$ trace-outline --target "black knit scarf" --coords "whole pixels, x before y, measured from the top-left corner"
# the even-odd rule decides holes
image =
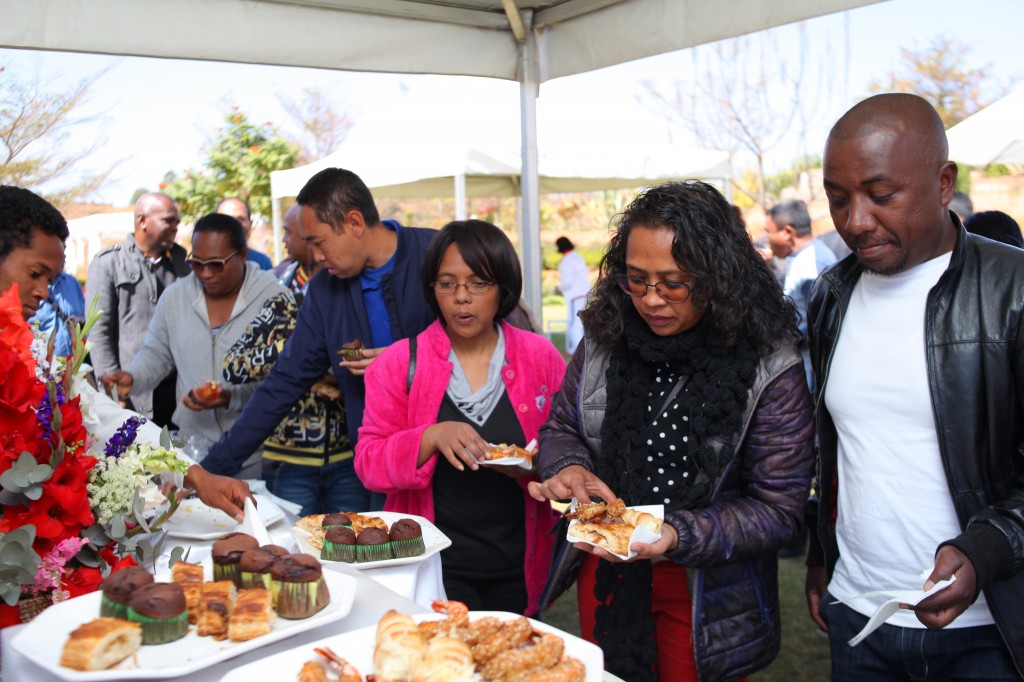
[[[719,473],[732,456],[758,363],[758,355],[745,340],[730,349],[709,343],[704,322],[683,333],[668,337],[656,336],[632,308],[627,313],[623,337],[611,351],[607,373],[607,408],[601,431],[601,450],[595,473],[629,505],[662,504],[667,497],[666,511],[699,508],[710,504]],[[655,682],[654,664],[657,656],[651,607],[652,570],[650,561],[619,563],[600,561],[597,568],[595,593],[598,603],[594,636],[603,650],[607,670],[631,682]],[[685,454],[693,476],[677,477],[676,484],[655,494],[645,482],[659,462],[648,462],[652,432],[665,427],[652,427],[652,410],[660,408],[661,398],[651,392],[657,367],[664,367],[685,378],[685,388],[672,401],[680,404],[677,414],[690,417],[678,423],[676,455],[681,459]],[[711,437],[722,437],[728,444],[717,453],[706,444]]]

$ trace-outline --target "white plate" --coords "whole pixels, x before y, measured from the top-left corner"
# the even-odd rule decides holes
[[[197,498],[190,498],[183,501],[172,517],[162,527],[169,536],[186,539],[207,540],[216,539],[227,533],[239,530],[239,524],[224,512],[207,506]],[[283,518],[284,512],[269,498],[256,493],[257,513],[264,526],[268,526]]]
[[[319,659],[313,647],[327,647],[356,667],[363,677],[373,672],[372,660],[377,626],[369,626],[274,655],[236,669],[221,678],[221,682],[251,682],[255,680],[294,680],[305,661]],[[535,630],[559,635],[565,643],[565,655],[579,659],[586,667],[586,682],[602,682],[604,674],[603,653],[599,647],[549,625],[530,619]],[[515,618],[516,614],[505,612],[475,611],[469,613],[472,620],[488,616],[494,616],[504,620]],[[416,622],[441,618],[440,614],[420,614],[411,616]]]
[[[527,470],[532,469],[532,462],[521,457],[504,457],[499,459],[479,461],[479,465],[485,467],[493,467],[497,468],[513,466]]]
[[[195,626],[190,626],[189,633],[183,638],[163,645],[146,645],[112,669],[84,672],[60,666],[59,662],[64,644],[75,627],[99,617],[101,592],[96,592],[56,604],[42,612],[11,640],[11,645],[27,658],[63,679],[75,682],[147,679],[161,679],[185,675],[316,627],[344,618],[351,611],[357,582],[355,577],[334,571],[324,571],[323,575],[330,592],[331,601],[324,609],[307,619],[295,620],[277,618],[270,633],[244,642],[217,641],[210,637],[197,636]]]
[[[381,511],[364,513],[365,516],[380,517],[390,526],[404,517],[418,522],[422,530],[425,548],[424,553],[413,557],[397,558],[377,561],[345,563],[347,565],[359,570],[379,568],[417,563],[426,559],[451,546],[452,541],[433,524],[429,520],[417,515]],[[289,530],[299,546],[299,551],[320,558],[320,551],[309,544],[308,540],[311,534],[303,529],[296,526]],[[324,560],[320,560],[325,563],[343,563]]]

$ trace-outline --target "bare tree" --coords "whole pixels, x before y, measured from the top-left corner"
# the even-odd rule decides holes
[[[324,157],[336,150],[351,128],[354,121],[347,111],[338,107],[331,99],[329,95],[317,88],[304,88],[304,98],[296,100],[291,99],[280,93],[277,96],[280,105],[298,127],[301,133],[296,141],[302,152],[302,161],[307,162]]]
[[[889,92],[902,92],[918,94],[926,99],[935,107],[947,128],[961,121],[1007,93],[1009,87],[998,82],[990,74],[991,64],[985,64],[972,69],[965,65],[973,53],[968,46],[948,36],[939,35],[928,46],[920,50],[901,48],[901,57],[899,67],[885,79],[873,81],[868,88],[870,93]]]
[[[37,72],[28,78],[19,78],[0,65],[0,184],[18,185],[40,192],[59,206],[83,197],[98,188],[109,175],[111,169],[85,174],[78,172],[79,164],[99,148],[101,139],[86,147],[70,149],[65,143],[71,128],[98,120],[97,116],[82,116],[79,111],[94,84],[105,71],[84,79],[71,89],[58,89],[42,79]]]
[[[768,153],[788,136],[796,134],[800,139],[802,151],[807,147],[801,142],[813,124],[824,115],[831,96],[830,81],[821,71],[814,71],[804,25],[798,27],[797,58],[791,65],[779,47],[777,33],[769,31],[722,41],[690,50],[693,81],[675,81],[667,92],[651,81],[643,83],[643,98],[674,119],[683,123],[704,146],[728,151],[734,164],[742,154],[753,158],[754,185],[733,179],[733,188],[754,202],[766,206],[772,200],[765,186],[765,166]]]

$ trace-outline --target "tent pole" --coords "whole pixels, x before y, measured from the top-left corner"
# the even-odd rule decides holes
[[[277,264],[282,261],[282,237],[283,223],[281,209],[281,197],[272,196],[272,223],[273,245],[274,263]]]
[[[455,220],[467,220],[466,176],[463,172],[454,176],[454,198]]]
[[[523,262],[523,295],[526,303],[541,317],[541,275],[539,183],[537,132],[537,99],[539,92],[539,78],[537,55],[536,33],[532,29],[526,32],[526,40],[519,43],[520,65],[519,69],[520,87],[522,158],[521,189],[520,251]],[[523,15],[532,23],[532,16]]]

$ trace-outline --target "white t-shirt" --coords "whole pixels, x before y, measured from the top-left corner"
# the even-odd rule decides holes
[[[563,255],[558,265],[559,279],[559,286],[567,302],[587,295],[590,290],[589,274],[587,265],[582,256],[574,251],[569,251]]]
[[[840,556],[828,592],[865,616],[871,614],[886,598],[851,599],[866,592],[889,589],[921,589],[924,582],[920,572],[932,570],[938,545],[961,534],[940,455],[927,374],[924,321],[927,295],[949,265],[950,253],[891,277],[865,272],[855,286],[835,348],[825,390],[825,403],[836,425],[838,437],[838,514],[836,527]],[[948,627],[967,627],[994,623],[983,596]],[[924,628],[911,610],[900,610],[889,622],[895,626]]]

